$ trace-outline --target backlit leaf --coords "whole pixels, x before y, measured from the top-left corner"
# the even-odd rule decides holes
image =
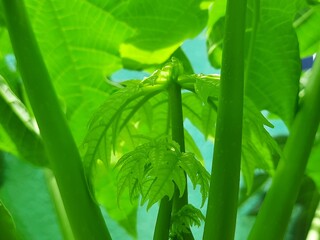
[[[194,157],[194,155],[186,153],[181,153],[177,144],[166,138],[160,138],[139,146],[135,150],[124,155],[118,162],[116,166],[119,170],[118,187],[118,193],[120,197],[127,187],[132,198],[136,198],[140,193],[142,197],[141,204],[148,202],[147,208],[149,208],[155,203],[159,201],[164,197],[167,196],[171,199],[174,193],[174,189],[175,183],[179,191],[181,197],[185,190],[186,186],[184,170],[190,178],[194,186],[200,185],[203,199],[203,203],[207,196],[209,184],[209,175],[201,164]]]
[[[315,30],[318,28],[320,20],[320,6],[314,6],[316,7],[311,7],[306,10],[304,10],[300,16],[295,20],[294,25],[297,35],[298,36],[300,53],[301,57],[305,57],[310,56],[314,54],[318,51],[320,43],[320,31]]]
[[[122,66],[119,50],[120,44],[133,34],[134,30],[125,23],[116,19],[110,14],[85,1],[70,0],[66,1],[62,0],[27,0],[26,3],[34,31],[47,67],[52,78],[58,95],[65,101],[67,108],[66,114],[73,134],[77,143],[80,144],[86,131],[86,125],[94,111],[98,108],[113,89],[113,88],[105,82],[106,76],[122,68]]]
[[[274,159],[278,157],[282,153],[275,141],[266,130],[265,127],[273,127],[264,117],[252,101],[247,97],[245,97],[244,105],[243,122],[242,153],[242,172],[247,185],[248,193],[251,189],[252,183],[253,182],[254,170],[258,168],[266,171],[270,174],[273,174],[274,170]],[[208,126],[204,124],[201,128],[195,125],[203,134],[210,134],[212,141],[214,138],[214,131],[215,127],[214,125],[218,99],[219,87],[219,83],[218,76],[201,76],[193,75],[189,82],[193,81],[195,85],[194,90],[204,102],[202,108],[201,123],[208,123]],[[190,109],[188,112],[192,112]]]
[[[189,233],[190,229],[189,227],[195,226],[200,227],[201,223],[205,220],[205,218],[201,211],[190,204],[183,206],[179,211],[173,214],[172,218],[172,222],[170,232],[170,239],[184,240],[183,239],[183,234],[185,233]]]
[[[178,0],[174,1],[168,0],[155,1],[145,0],[137,0],[117,1],[111,0],[107,1],[97,0],[89,0],[114,16],[117,19],[126,23],[132,28],[136,30],[136,33],[120,46],[121,55],[126,61],[129,67],[140,66],[134,62],[148,64],[160,64],[167,60],[170,56],[181,44],[185,39],[192,38],[198,35],[205,26],[207,19],[207,13],[206,9],[200,9],[201,0]]]

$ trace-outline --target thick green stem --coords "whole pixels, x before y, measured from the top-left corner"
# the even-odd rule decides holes
[[[259,212],[257,219],[250,234],[249,239],[255,240],[256,239],[264,240],[275,239],[283,239],[291,214],[303,177],[309,155],[313,145],[315,135],[319,126],[320,114],[319,108],[320,98],[320,58],[318,57],[315,63],[307,86],[305,90],[305,95],[291,127],[291,131],[284,149],[283,157],[280,161],[270,189]],[[272,218],[275,221],[270,221],[270,212],[272,212]]]
[[[227,4],[224,45],[222,63],[220,93],[217,120],[215,144],[209,195],[208,204],[204,234],[204,239],[221,239],[228,240],[234,239],[238,201],[241,154],[242,126],[243,108],[244,70],[244,37],[245,29],[246,1],[232,0],[228,0]]]
[[[111,239],[100,210],[91,198],[88,190],[81,160],[77,147],[73,139],[65,118],[59,106],[59,102],[56,95],[36,41],[22,0],[2,0],[7,22],[7,25],[17,62],[23,79],[30,102],[36,118],[45,147],[49,157],[50,165],[57,181],[61,195],[75,238],[80,240],[95,239]]]

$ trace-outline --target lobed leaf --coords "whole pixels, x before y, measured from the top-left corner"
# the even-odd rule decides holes
[[[209,187],[210,175],[206,170],[202,164],[194,157],[194,154],[190,153],[183,153],[181,157],[181,160],[180,165],[189,177],[195,189],[198,184],[200,186],[200,190],[202,197],[202,207],[204,204],[206,199],[207,199],[209,191]]]
[[[242,170],[247,186],[248,192],[250,191],[253,183],[254,170],[257,168],[263,169],[272,175],[274,171],[274,159],[281,155],[281,151],[275,140],[270,135],[265,128],[265,126],[269,127],[273,127],[264,117],[249,97],[245,97],[244,106],[243,126],[242,149]],[[200,124],[200,119],[195,126],[205,135],[214,137],[214,126],[216,115],[216,110],[219,87],[219,83],[218,76],[192,75],[189,79],[189,85],[192,81],[194,84],[194,90],[203,102],[201,118],[199,115],[199,111],[192,109],[192,105],[189,104],[188,114],[193,113],[194,116],[201,119],[201,126]],[[202,123],[208,123],[207,125]]]
[[[177,144],[166,138],[160,138],[139,146],[133,151],[124,155],[115,166],[119,168],[118,187],[118,198],[122,194],[125,188],[128,188],[131,199],[137,197],[137,193],[141,194],[141,204],[148,202],[147,208],[149,208],[155,203],[161,200],[164,196],[168,196],[170,200],[174,193],[174,188],[176,184],[181,197],[183,194],[186,187],[184,171],[186,172],[195,186],[198,184],[201,186],[204,203],[209,185],[209,175],[199,162],[192,155],[181,153]]]
[[[245,98],[244,110],[243,127],[242,150],[242,158],[241,167],[242,171],[247,187],[247,193],[250,192],[253,184],[254,176],[254,172],[256,168],[266,170],[270,175],[274,175],[275,166],[275,159],[279,158],[283,154],[277,143],[269,134],[265,127],[273,127],[271,123],[263,116],[254,104],[249,98]]]
[[[183,240],[183,234],[185,233],[189,233],[190,229],[190,227],[195,226],[200,227],[202,221],[205,221],[205,218],[201,211],[190,204],[183,206],[179,211],[173,214],[172,218],[172,222],[170,232],[170,239],[176,239]]]

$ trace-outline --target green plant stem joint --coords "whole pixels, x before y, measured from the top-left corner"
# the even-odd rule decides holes
[[[170,62],[165,65],[160,72],[155,73],[160,75],[158,75],[159,82],[163,82],[167,85],[168,91],[169,112],[171,127],[172,139],[179,144],[181,153],[185,151],[184,135],[183,116],[182,110],[181,89],[180,85],[178,83],[178,77],[183,74],[183,66],[176,57],[172,57]],[[170,225],[166,224],[167,221],[171,222],[171,217],[172,213],[177,212],[184,206],[188,204],[188,200],[187,187],[182,197],[179,197],[179,193],[177,187],[175,187],[175,193],[172,200],[165,198],[161,200],[160,207],[156,224],[154,239],[165,239],[162,234],[169,236]],[[192,235],[190,230],[190,234],[185,234],[187,239],[193,239]],[[162,228],[161,234],[157,229]],[[186,181],[186,174],[185,176],[185,183]],[[160,226],[165,226],[164,228]]]

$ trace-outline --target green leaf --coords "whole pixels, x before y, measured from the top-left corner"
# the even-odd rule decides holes
[[[191,134],[191,132],[190,134],[186,128],[184,132],[185,142],[185,146],[186,152],[192,152],[199,161],[204,164],[204,159],[202,154],[200,150],[195,141],[195,140]]]
[[[215,135],[215,126],[216,122],[217,114],[216,110],[212,108],[213,107],[208,104],[205,104],[202,109],[202,122],[203,128],[202,126],[204,137],[207,139],[213,139]]]
[[[301,64],[299,52],[298,40],[292,25],[294,16],[297,13],[300,0],[292,1],[262,0],[260,6],[260,14],[257,18],[253,20],[251,37],[247,60],[246,84],[246,95],[253,101],[260,110],[266,109],[278,115],[289,125],[293,119],[297,105],[299,85],[299,78],[301,70]]]
[[[249,98],[245,98],[244,111],[243,127],[242,148],[242,158],[241,167],[242,171],[247,187],[247,193],[250,193],[253,184],[254,176],[254,169],[260,169],[265,170],[268,174],[273,175],[275,170],[275,166],[274,163],[275,159],[280,157],[282,153],[277,143],[270,135],[264,127],[274,127],[268,121],[260,112],[254,104]]]
[[[0,133],[2,137],[3,142],[1,142],[1,150],[9,152],[16,155],[29,162],[38,166],[48,166],[48,161],[42,140],[40,137],[35,120],[31,118],[28,111],[20,100],[15,95],[11,90],[5,80],[0,75],[0,119],[1,127],[5,132]],[[14,143],[15,147],[12,147]]]
[[[299,53],[298,40],[292,24],[295,16],[302,6],[304,1],[300,0],[291,1],[291,0],[280,1],[274,0],[250,0],[248,3],[247,28],[246,65],[246,95],[257,105],[260,110],[266,109],[280,116],[286,123],[290,125],[296,110],[297,98],[301,66]],[[217,60],[221,55],[222,44],[221,42],[223,37],[220,33],[222,32],[224,19],[225,0],[218,0],[213,5],[211,12],[212,16],[210,20],[208,41],[210,54],[209,59],[213,59],[214,66],[219,66],[222,60]],[[285,43],[283,37],[285,35]]]
[[[196,78],[195,86],[195,90],[196,94],[198,94],[204,103],[206,103],[208,99],[208,97],[213,97],[211,98],[217,99],[219,95],[220,77],[219,75],[197,75]]]
[[[195,94],[191,92],[184,92],[182,95],[182,99],[183,113],[184,119],[188,119],[194,126],[201,130],[202,124],[202,110],[203,104],[200,98]]]
[[[162,128],[156,128],[155,125],[150,126],[151,122],[150,118],[152,118],[153,124],[159,121],[167,121],[163,118],[162,110],[162,106],[166,101],[158,105],[157,99],[163,99],[156,96],[163,90],[163,85],[155,85],[151,86],[137,81],[128,81],[123,83],[126,87],[120,89],[109,97],[107,100],[94,115],[90,122],[88,131],[81,148],[85,168],[89,179],[92,177],[93,170],[98,160],[102,160],[108,169],[111,161],[116,161],[125,152],[131,151],[137,146],[148,141],[152,137],[158,136],[166,130]],[[160,114],[152,116],[154,112]]]
[[[1,234],[1,238],[9,240],[14,240],[18,239],[16,232],[15,224],[14,223],[12,218],[10,214],[3,204],[2,203],[1,199],[0,202],[0,224]]]
[[[303,11],[303,13],[295,20],[294,25],[297,35],[298,36],[300,53],[301,57],[306,57],[314,54],[318,51],[320,43],[320,32],[316,30],[319,24],[320,20],[320,6],[316,6]]]
[[[78,144],[82,141],[86,131],[86,125],[92,114],[102,103],[112,88],[105,81],[106,76],[122,68],[122,66],[119,50],[120,44],[133,34],[133,29],[125,23],[116,19],[110,14],[85,1],[69,0],[71,1],[57,0],[28,0],[26,2],[34,31],[47,67],[54,82],[55,88],[59,96],[66,102],[67,110],[66,114],[73,134]]]
[[[89,129],[82,146],[82,150],[85,168],[89,177],[97,160],[101,160],[108,166],[110,163],[112,154],[116,159],[125,152],[131,151],[137,146],[148,141],[153,138],[168,134],[169,129],[168,120],[168,104],[167,95],[165,91],[169,82],[179,74],[181,70],[181,66],[177,60],[173,58],[172,61],[168,62],[164,67],[156,71],[149,77],[142,80],[132,80],[123,82],[119,90],[112,94],[94,115],[89,124]],[[109,151],[113,148],[113,154]]]
[[[164,197],[168,196],[170,200],[173,196],[175,183],[179,190],[180,196],[182,196],[186,188],[184,170],[188,175],[195,187],[198,183],[201,187],[203,202],[207,196],[209,181],[209,175],[200,163],[196,160],[192,154],[182,153],[179,150],[179,146],[174,142],[166,138],[160,138],[140,146],[133,151],[126,154],[120,159],[116,165],[119,169],[118,184],[118,196],[121,196],[125,189],[128,188],[130,197],[133,199],[142,194],[141,205],[148,201],[147,209],[149,208],[155,203],[159,201]]]
[[[184,116],[190,120],[193,124],[196,127],[202,132],[206,139],[214,137],[215,133],[216,109],[216,102],[218,98],[219,92],[220,79],[219,75],[204,75],[201,74],[197,75],[187,75],[183,76],[182,86],[185,86],[186,82],[189,84],[193,83],[194,92],[198,95],[190,93],[183,93],[183,104]],[[208,100],[209,96],[211,98]]]
[[[249,193],[253,184],[254,170],[257,168],[265,170],[272,175],[274,171],[274,159],[281,155],[281,151],[275,140],[270,135],[264,127],[273,127],[264,117],[250,98],[246,97],[244,104],[242,150],[242,171],[247,187]],[[218,99],[219,87],[219,76],[211,75],[191,75],[188,80],[188,84],[194,82],[194,90],[203,102],[201,107],[202,112],[201,116],[198,110],[191,107],[192,106],[200,108],[189,100],[188,107],[187,116],[197,116],[193,117],[195,125],[201,131],[203,135],[213,140],[215,135],[214,129],[215,129],[216,108]],[[196,98],[187,97],[195,103],[196,102]],[[185,83],[188,77],[184,76]]]
[[[136,31],[135,35],[129,38],[120,47],[121,56],[129,62],[134,64],[130,66],[135,66],[134,62],[149,64],[160,64],[167,60],[170,56],[181,44],[184,40],[194,37],[202,31],[205,26],[207,19],[207,13],[206,9],[200,9],[201,0],[183,0],[173,1],[169,0],[155,1],[142,0],[114,1],[89,0],[93,3],[102,8],[107,12],[112,14],[117,19],[125,22]]]
[[[184,206],[177,212],[172,216],[172,222],[170,232],[170,239],[174,239],[183,240],[183,234],[185,233],[189,233],[190,229],[189,227],[195,226],[199,227],[201,226],[201,222],[205,221],[205,218],[201,211],[190,204]]]

